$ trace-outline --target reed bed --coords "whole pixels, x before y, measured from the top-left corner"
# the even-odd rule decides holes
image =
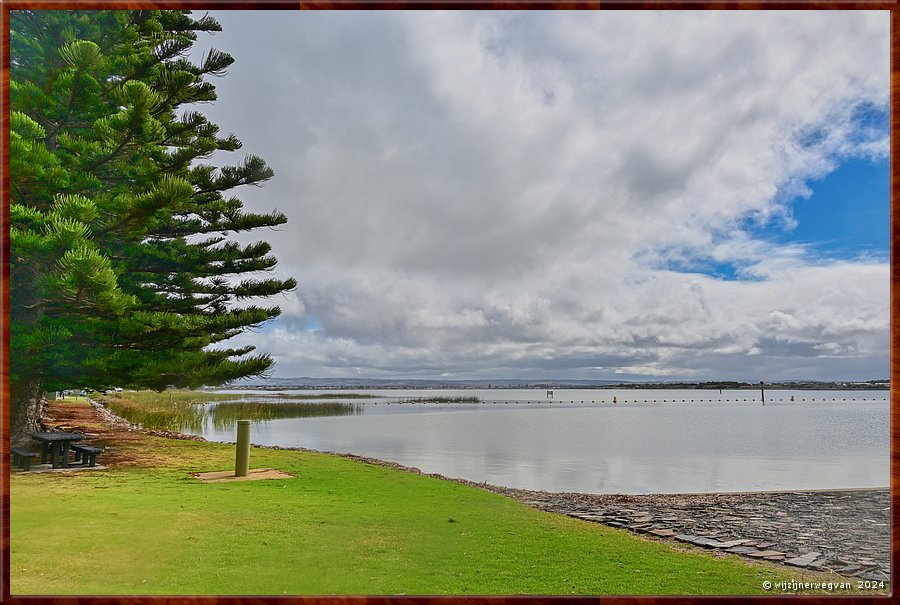
[[[249,401],[233,403],[218,403],[205,407],[206,416],[216,429],[226,429],[234,426],[239,419],[248,419],[254,421],[265,421],[278,419],[351,415],[363,413],[361,404],[335,402],[321,403],[255,402]]]
[[[362,413],[361,404],[335,401],[309,402],[291,401],[291,397],[279,397],[278,401],[256,401],[258,396],[184,391],[168,391],[160,393],[149,391],[138,391],[99,396],[99,400],[117,415],[144,428],[200,433],[210,422],[215,429],[226,429],[232,427],[238,419],[248,419],[252,421],[266,421],[275,419],[349,415]],[[323,395],[315,399],[326,399]]]

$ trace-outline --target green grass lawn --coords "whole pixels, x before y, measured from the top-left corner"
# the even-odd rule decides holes
[[[140,450],[157,449],[153,467],[22,475],[11,476],[11,528],[10,569],[12,594],[643,594],[764,594],[762,582],[821,577],[766,564],[752,564],[730,555],[722,559],[594,524],[535,510],[508,498],[459,484],[322,454],[253,448],[252,468],[274,467],[296,475],[293,479],[204,484],[187,473],[233,468],[233,446],[147,437],[127,446]]]

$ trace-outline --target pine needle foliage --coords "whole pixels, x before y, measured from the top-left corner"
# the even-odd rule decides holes
[[[13,399],[23,383],[41,385],[46,391],[85,385],[100,389],[115,386],[161,389],[169,385],[192,388],[265,373],[273,361],[267,354],[252,354],[253,347],[219,348],[214,345],[280,315],[280,308],[251,303],[295,288],[294,279],[275,279],[270,272],[277,264],[266,241],[240,246],[227,235],[285,224],[286,216],[276,211],[265,214],[245,212],[241,200],[226,193],[240,186],[260,186],[274,173],[259,157],[249,155],[235,165],[216,168],[206,163],[216,152],[240,150],[242,144],[233,134],[225,135],[198,110],[199,104],[217,99],[210,77],[224,75],[233,58],[213,49],[196,65],[187,56],[199,32],[218,32],[221,26],[208,15],[198,19],[188,11],[139,10],[75,11],[51,10],[10,11],[10,102],[11,380]],[[13,400],[13,423],[24,404]]]

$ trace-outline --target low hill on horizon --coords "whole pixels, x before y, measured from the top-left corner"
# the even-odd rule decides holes
[[[343,377],[333,378],[293,377],[289,378],[265,378],[247,379],[223,386],[238,389],[274,389],[295,388],[318,389],[361,389],[368,388],[391,389],[490,389],[494,388],[541,389],[564,388],[597,389],[623,388],[636,389],[759,389],[759,383],[731,381],[700,381],[696,382],[676,381],[665,382],[655,381],[634,381],[559,379],[478,379],[474,380],[416,379],[405,379],[349,378]],[[811,390],[888,389],[891,382],[887,379],[860,381],[835,381],[831,382],[807,380],[779,381],[765,384],[765,389],[807,389]]]

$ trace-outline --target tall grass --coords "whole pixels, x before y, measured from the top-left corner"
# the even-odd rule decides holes
[[[221,401],[238,401],[250,396],[246,394],[232,394],[185,390],[168,390],[159,392],[149,391],[130,391],[98,396],[104,403],[118,401],[129,402],[130,405],[149,406],[156,406],[171,405],[183,403],[187,404],[216,402]]]
[[[138,391],[98,396],[98,400],[119,416],[146,429],[158,429],[199,433],[210,423],[217,429],[226,429],[235,425],[238,419],[248,419],[254,421],[265,421],[284,418],[348,415],[363,413],[361,404],[334,402],[291,402],[289,397],[276,401],[255,401],[256,396],[250,395],[223,394],[187,391],[167,391],[160,393],[149,391]],[[325,396],[312,396],[317,399]]]
[[[148,429],[159,429],[177,431],[201,432],[204,424],[203,407],[196,403],[174,399],[170,401],[163,399],[156,401],[145,399],[141,401],[137,401],[124,397],[99,398],[112,412],[130,422]]]
[[[411,400],[420,403],[480,403],[481,399],[477,396],[461,397],[439,396],[423,398],[415,398]]]

